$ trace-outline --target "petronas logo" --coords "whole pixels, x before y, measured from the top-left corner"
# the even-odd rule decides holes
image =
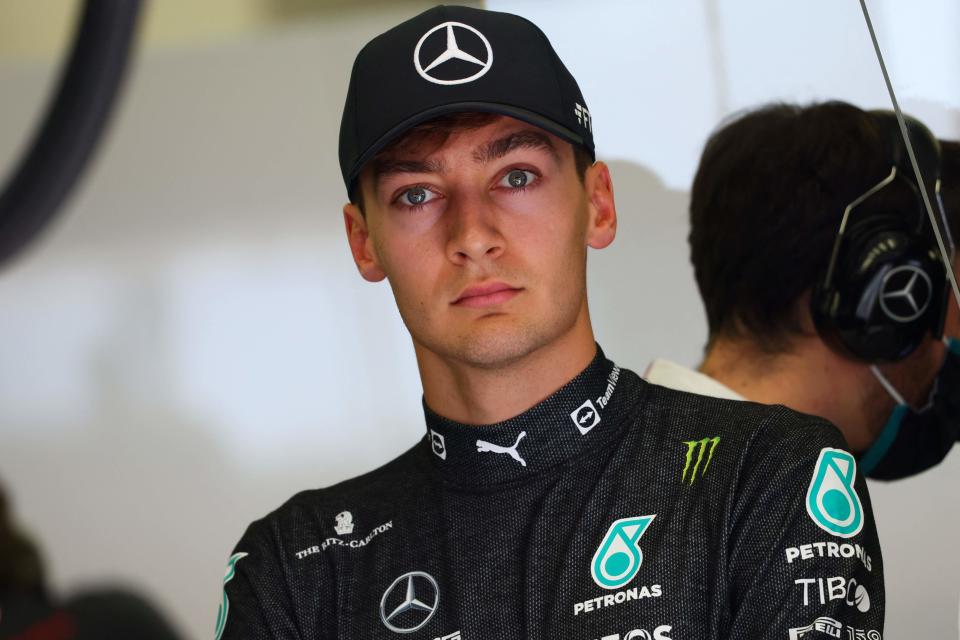
[[[215,633],[215,640],[220,640],[224,630],[229,610],[229,600],[226,591],[226,584],[231,581],[235,575],[235,566],[238,561],[249,554],[240,552],[233,555],[229,560],[224,579],[224,589],[222,601],[218,610]]]
[[[685,463],[681,479],[681,483],[686,482],[691,485],[695,482],[698,472],[701,478],[705,475],[709,467],[716,449],[720,441],[720,437],[713,437],[690,441],[683,442],[686,447]],[[704,465],[701,471],[701,464]]]
[[[619,519],[611,525],[594,555],[591,565],[591,574],[596,584],[605,589],[616,589],[630,582],[636,575],[642,563],[643,555],[639,545],[639,540],[656,516],[643,516]]]
[[[844,538],[850,538],[861,532],[863,525],[863,512],[861,503],[854,486],[856,475],[856,461],[853,455],[845,451],[831,448],[823,448],[820,453],[806,497],[806,507],[811,519],[822,529],[833,535]]]

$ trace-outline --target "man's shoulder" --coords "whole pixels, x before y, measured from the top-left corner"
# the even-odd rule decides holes
[[[325,503],[337,503],[346,499],[361,499],[375,502],[380,501],[390,501],[395,494],[424,479],[425,466],[420,442],[403,453],[380,466],[372,470],[323,488],[306,490],[299,492],[290,498],[281,509],[289,505],[307,505]]]
[[[829,444],[843,443],[843,437],[835,426],[822,418],[802,413],[781,405],[772,405],[743,400],[727,399],[678,390],[647,382],[651,387],[644,410],[648,413],[648,418],[659,418],[667,428],[685,430],[692,428],[709,427],[726,437],[767,446],[772,446],[787,440],[809,440],[813,443],[823,442]]]
[[[252,523],[247,533],[258,530],[267,536],[282,538],[294,532],[315,538],[319,534],[326,538],[352,537],[355,532],[367,534],[367,530],[393,526],[389,522],[390,514],[395,513],[397,505],[413,499],[426,485],[426,467],[419,446],[415,446],[376,469],[326,487],[300,491],[268,514]]]

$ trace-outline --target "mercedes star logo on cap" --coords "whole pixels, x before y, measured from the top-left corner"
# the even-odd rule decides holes
[[[893,269],[884,276],[880,296],[880,305],[886,315],[897,322],[905,323],[910,322],[920,317],[927,309],[931,301],[933,286],[930,278],[921,268],[911,265],[903,265]]]
[[[425,79],[433,83],[443,85],[455,85],[467,83],[479,78],[488,72],[493,62],[493,53],[489,42],[485,36],[475,28],[460,22],[445,22],[427,31],[417,43],[414,54],[414,62],[417,72]],[[436,47],[431,45],[441,44],[445,36],[445,47],[439,55],[426,55],[423,50],[426,43],[432,52]],[[468,46],[466,42],[470,42],[470,49],[483,58],[465,51],[462,47]],[[454,65],[451,61],[461,61],[466,64]],[[481,52],[478,43],[483,45],[485,52]]]
[[[399,577],[387,588],[382,597],[380,605],[380,615],[385,627],[397,633],[412,633],[422,628],[431,620],[437,609],[440,597],[438,585],[433,577],[422,571],[407,572]],[[386,612],[390,607],[390,614]]]

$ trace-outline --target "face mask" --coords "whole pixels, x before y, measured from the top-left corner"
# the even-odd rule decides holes
[[[863,474],[869,477],[886,480],[898,479],[917,474],[936,465],[942,461],[960,436],[960,340],[944,338],[947,348],[945,360],[935,380],[928,403],[922,409],[913,409],[896,389],[875,366],[870,369],[897,404],[875,442],[862,456],[859,463]]]

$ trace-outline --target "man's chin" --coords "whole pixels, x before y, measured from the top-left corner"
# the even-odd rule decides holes
[[[434,350],[440,357],[452,359],[474,367],[486,369],[496,369],[510,366],[546,344],[549,340],[530,327],[506,326],[510,324],[505,322],[487,321],[485,326],[473,327],[471,331],[441,341]]]

